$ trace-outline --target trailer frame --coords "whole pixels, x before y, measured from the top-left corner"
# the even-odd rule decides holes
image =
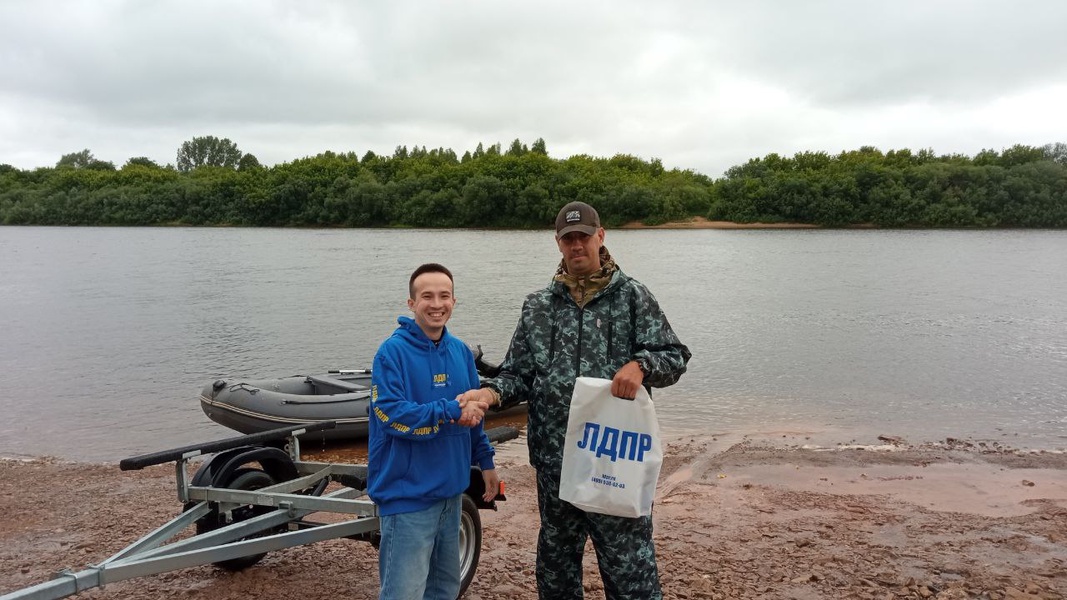
[[[177,516],[101,562],[76,572],[64,568],[49,581],[1,595],[0,600],[56,600],[107,584],[212,563],[235,571],[255,563],[267,552],[335,538],[348,538],[377,544],[379,522],[377,506],[366,495],[366,465],[302,461],[299,436],[334,428],[334,422],[329,421],[281,428],[137,456],[120,461],[120,470],[137,470],[174,461],[178,499],[185,509]],[[495,501],[483,501],[484,482],[477,467],[472,467],[471,484],[465,493],[465,510],[461,532],[461,560],[465,584],[472,579],[480,553],[481,525],[476,509],[496,509]],[[278,482],[254,489],[236,489],[218,485],[236,481],[234,474],[260,470]],[[509,426],[486,431],[494,444],[516,438],[519,432]],[[351,517],[336,523],[322,523],[304,519],[309,515],[322,512],[337,513]],[[191,478],[189,472],[191,461],[210,454]],[[170,541],[191,526],[199,528],[196,535],[179,540]],[[338,482],[342,487],[326,493],[329,483]],[[242,465],[259,464],[254,470]]]

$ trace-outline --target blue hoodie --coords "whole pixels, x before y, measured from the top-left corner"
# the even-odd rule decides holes
[[[368,456],[368,494],[378,507],[380,516],[419,511],[440,500],[460,495],[469,486],[471,465],[476,464],[484,470],[494,469],[493,450],[481,424],[471,429],[449,421],[460,419],[461,409],[455,398],[463,392],[480,387],[472,352],[468,347],[445,329],[438,344],[431,341],[412,318],[401,315],[398,319],[399,327],[380,346],[373,361]]]

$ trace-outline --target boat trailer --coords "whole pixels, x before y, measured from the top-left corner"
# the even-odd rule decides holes
[[[0,600],[47,600],[63,598],[110,583],[208,564],[236,572],[256,564],[267,552],[337,538],[367,541],[376,546],[380,538],[377,507],[366,495],[367,465],[302,461],[299,436],[334,428],[334,422],[330,421],[282,428],[128,458],[120,461],[120,470],[135,470],[175,461],[178,500],[185,506],[180,515],[98,564],[77,572],[63,570],[52,580],[0,596]],[[461,520],[461,596],[472,580],[479,561],[482,532],[478,509],[496,509],[495,501],[483,501],[484,483],[479,468],[472,466],[469,486],[463,496]],[[485,430],[494,445],[518,437],[518,430],[506,426]],[[326,524],[304,518],[322,511],[350,515],[346,520]],[[207,455],[192,477],[188,476],[191,461]],[[192,526],[197,534],[177,541],[170,540]],[[340,486],[326,490],[333,481]]]

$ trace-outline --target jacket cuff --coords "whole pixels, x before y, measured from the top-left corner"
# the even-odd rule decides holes
[[[502,396],[500,391],[496,387],[491,384],[483,384],[481,387],[488,390],[491,394],[493,398],[494,404],[491,405],[491,408],[502,408]]]
[[[462,408],[457,400],[446,400],[446,412],[452,421],[456,421],[460,419],[462,415]]]
[[[646,379],[651,373],[651,368],[648,359],[644,357],[640,357],[635,359],[634,360],[642,372]]]

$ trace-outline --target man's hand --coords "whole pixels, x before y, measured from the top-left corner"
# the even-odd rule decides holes
[[[486,410],[493,405],[495,396],[490,389],[487,388],[471,389],[459,395],[456,399],[460,404],[461,408],[470,402],[481,404]]]
[[[488,407],[480,402],[460,401],[461,409],[461,416],[457,423],[466,427],[475,427],[481,422]]]
[[[634,399],[643,382],[644,374],[636,361],[630,361],[623,366],[614,376],[612,381],[611,392],[613,396],[626,399]]]
[[[483,480],[485,484],[485,492],[482,499],[487,502],[491,501],[497,496],[499,489],[500,479],[495,469],[491,469],[482,471]]]
[[[489,405],[488,401],[482,399],[477,395],[472,393],[480,390],[471,390],[458,396],[455,400],[459,403],[462,412],[458,424],[467,427],[473,427],[478,425],[483,419]]]

